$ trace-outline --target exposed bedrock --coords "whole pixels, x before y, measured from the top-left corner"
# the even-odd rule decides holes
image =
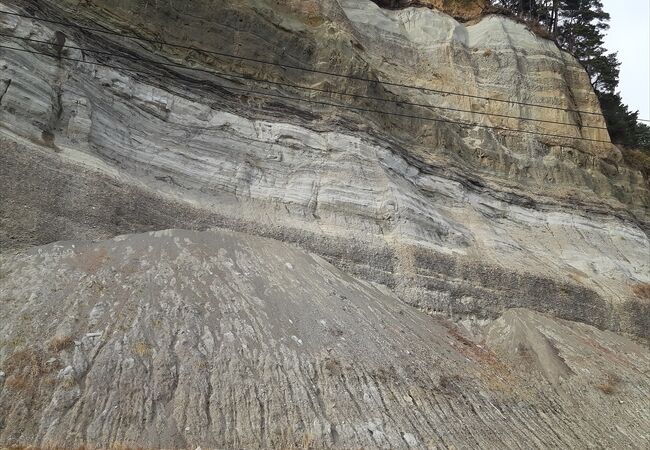
[[[489,5],[489,1],[485,0],[371,0],[376,4],[384,8],[393,9],[398,9],[405,8],[410,6],[434,8],[455,18],[467,20],[479,18]]]
[[[598,326],[648,337],[649,300],[641,295],[650,279],[648,228],[648,181],[621,161],[619,151],[610,144],[587,75],[574,59],[507,18],[489,16],[473,24],[462,24],[435,10],[414,7],[390,12],[369,1],[225,1],[218,10],[209,2],[172,2],[154,9],[149,2],[90,1],[76,9],[77,2],[3,2],[2,8],[24,7],[26,11],[190,45],[379,80],[596,113],[588,114],[433,93],[266,66],[170,47],[149,45],[107,35],[65,29],[68,44],[128,56],[129,60],[66,48],[59,59],[2,49],[0,64],[4,93],[0,102],[2,190],[13,194],[1,196],[2,248],[6,251],[63,239],[106,238],[122,233],[174,227],[202,229],[219,226],[296,242],[358,277],[388,285],[402,300],[428,311],[460,317],[497,317],[505,308],[521,306]],[[429,105],[425,108],[261,84],[159,65],[169,61],[280,82]],[[360,108],[524,130],[516,133],[339,108],[282,98],[260,97],[235,90],[244,87],[278,95],[353,105]],[[0,20],[1,32],[52,42],[58,27],[4,14]],[[50,50],[51,46],[3,39],[3,43],[31,50]],[[124,69],[84,64],[64,58],[98,61]],[[527,116],[544,122],[511,119],[502,116]],[[436,109],[441,107],[483,112],[478,114]]]
[[[388,290],[350,277],[320,257],[282,242],[229,231],[203,232],[171,230],[119,237],[103,242],[70,241],[34,248],[13,256],[2,255],[0,297],[4,317],[0,324],[0,446],[30,446],[62,448],[512,448],[647,448],[649,442],[650,356],[647,349],[617,334],[520,309],[510,310],[492,324],[467,323],[472,335],[401,303]]]

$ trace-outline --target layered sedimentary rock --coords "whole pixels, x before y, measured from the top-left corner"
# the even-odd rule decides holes
[[[586,73],[572,57],[519,24],[500,16],[474,17],[473,2],[409,2],[442,8],[465,24],[432,7],[386,9],[371,0],[85,1],[1,1],[0,9],[24,15],[0,14],[0,46],[0,61],[0,445],[242,448],[271,447],[408,448],[648,447],[650,291],[649,183],[636,168],[628,167],[609,138]]]
[[[277,241],[231,232],[194,232],[174,230],[126,236],[103,242],[69,241],[36,248],[3,260],[0,296],[4,316],[0,324],[2,372],[0,379],[0,445],[33,445],[45,447],[212,448],[642,448],[649,443],[650,355],[647,349],[615,334],[584,325],[560,321],[526,310],[511,310],[493,324],[472,328],[473,337],[449,324],[405,305],[385,289],[354,279],[317,256]]]
[[[173,3],[155,8],[148,2],[104,1],[77,6],[76,2],[19,3],[27,11],[63,21],[94,24],[173,43],[356,77],[344,78],[139,41],[11,16],[2,16],[2,33],[53,42],[56,29],[66,33],[68,46],[59,59],[3,49],[1,119],[3,126],[3,188],[13,193],[2,198],[3,247],[10,249],[72,237],[106,238],[118,233],[170,227],[225,226],[301,243],[351,273],[389,286],[405,301],[431,311],[460,316],[495,317],[507,307],[524,306],[608,328],[647,336],[648,299],[637,295],[648,282],[648,184],[639,171],[626,167],[609,139],[586,73],[573,58],[508,18],[489,16],[470,26],[428,7],[385,11],[370,1],[289,2],[280,6],[262,1],[223,2],[216,11],[210,2]],[[54,51],[51,45],[5,39],[3,43],[34,51]],[[239,74],[244,80],[171,66],[169,61],[224,74]],[[155,218],[148,213],[150,199],[171,205]],[[403,84],[465,94],[469,97],[406,88]],[[85,64],[71,59],[103,63],[112,67]],[[102,49],[100,54],[77,48]],[[355,97],[322,92],[344,92]],[[95,179],[107,180],[104,188]]]
[[[409,7],[423,7],[434,8],[453,17],[466,20],[471,19],[475,19],[479,17],[487,10],[490,3],[486,0],[372,0],[378,5],[384,8],[395,9],[399,9]]]

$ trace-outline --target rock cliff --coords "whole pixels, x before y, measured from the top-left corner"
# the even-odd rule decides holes
[[[640,171],[626,165],[608,135],[587,75],[574,58],[510,19],[493,15],[457,22],[474,15],[479,2],[424,2],[434,7],[381,8],[408,5],[360,0],[84,1],[0,1],[0,21],[0,240],[2,264],[0,297],[11,315],[1,321],[0,362],[4,370],[0,443],[90,445],[264,447],[300,444],[297,439],[314,439],[314,446],[360,446],[521,447],[527,439],[535,446],[611,446],[620,441],[640,448],[647,442],[648,416],[641,405],[648,399],[648,350],[626,340],[650,338],[649,183]],[[342,329],[363,321],[354,337],[323,332],[306,311],[315,310]],[[514,398],[501,392],[504,376],[522,363],[534,377],[516,381]],[[127,237],[95,244],[86,241],[171,228],[190,230],[221,229],[215,235],[181,231]],[[285,323],[296,303],[305,303],[295,332]],[[328,347],[340,352],[338,371],[328,373]],[[78,342],[54,352],[47,342],[66,336]],[[377,316],[364,322],[361,305],[375,305]],[[415,353],[413,373],[403,358],[402,350]],[[414,397],[412,380],[428,376]],[[398,376],[381,372],[393,360]],[[347,298],[337,311],[337,288]],[[221,250],[238,255],[219,260]],[[611,410],[618,427],[602,413]],[[464,383],[452,377],[470,372]],[[447,319],[463,325],[462,334]]]
[[[490,3],[488,0],[372,0],[378,5],[384,8],[393,9],[399,9],[409,7],[423,7],[434,8],[453,17],[466,20],[471,19],[475,19],[481,16],[487,10]]]
[[[609,139],[586,73],[572,57],[508,19],[491,15],[468,27],[433,9],[384,10],[370,1],[289,2],[277,8],[263,1],[222,2],[217,12],[211,2],[175,3],[159,8],[145,1],[127,2],[107,0],[76,8],[77,2],[38,2],[26,10],[64,21],[103,26],[184,46],[165,46],[3,15],[2,33],[44,41],[53,40],[56,29],[65,31],[69,47],[110,51],[111,55],[67,48],[62,57],[105,63],[108,67],[3,50],[3,79],[12,80],[2,99],[2,122],[4,126],[3,182],[15,195],[3,197],[4,247],[15,248],[74,237],[97,238],[164,227],[225,226],[300,243],[360,277],[388,285],[405,301],[426,309],[454,315],[494,317],[507,307],[524,306],[603,327],[647,336],[647,301],[634,295],[634,289],[648,282],[648,183],[639,172],[625,166]],[[187,44],[209,50],[378,81],[370,82],[263,64],[187,49]],[[158,218],[148,216],[150,195],[177,205]],[[83,185],[83,170],[100,173],[111,186],[97,190],[98,184]],[[249,78],[236,79],[175,67],[170,62]],[[6,38],[14,46],[45,51],[52,46]],[[470,97],[404,88],[402,84],[464,94]],[[354,97],[304,89],[344,92]],[[271,96],[255,95],[240,89],[254,90]],[[343,109],[330,104],[348,105],[359,109]]]

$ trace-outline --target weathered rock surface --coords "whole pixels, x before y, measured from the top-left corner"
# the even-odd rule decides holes
[[[457,18],[464,19],[475,19],[481,16],[490,4],[489,0],[371,0],[375,3],[382,7],[391,9],[403,8],[412,6],[416,6],[433,8]]]
[[[325,447],[554,448],[646,448],[649,444],[649,351],[622,336],[627,333],[645,345],[650,334],[649,184],[640,172],[627,166],[609,139],[586,73],[572,57],[507,18],[488,16],[463,24],[432,8],[382,9],[370,0],[230,0],[214,1],[1,0],[0,8],[184,45],[179,48],[0,14],[0,33],[48,43],[0,38],[0,45],[52,53],[57,31],[65,33],[67,46],[57,58],[0,48],[0,445],[189,448]],[[193,50],[187,46],[307,68],[303,71]],[[207,230],[216,232],[170,231],[130,235],[164,229]],[[314,71],[336,72],[357,78],[343,78]]]
[[[490,325],[469,324],[478,345],[452,325],[402,304],[386,290],[350,277],[319,257],[280,242],[232,232],[192,232],[176,230],[125,236],[102,242],[72,241],[42,246],[2,260],[0,296],[4,319],[0,322],[0,446],[9,445],[172,448],[322,448],[643,448],[649,445],[650,351],[619,336],[585,325],[556,320],[527,310],[512,310]]]
[[[2,79],[11,80],[0,104],[3,141],[1,181],[11,196],[2,196],[3,249],[13,249],[68,238],[105,238],[120,233],[172,227],[203,228],[220,225],[300,243],[357,276],[388,285],[407,303],[457,316],[495,317],[507,308],[523,306],[607,328],[648,336],[649,301],[633,293],[649,282],[648,183],[640,173],[623,165],[603,129],[603,117],[421,91],[257,65],[171,47],[149,48],[135,41],[65,28],[69,45],[100,49],[137,59],[123,59],[69,49],[62,55],[126,68],[122,70],[3,50]],[[263,1],[224,2],[217,14],[209,1],[153,9],[147,2],[104,1],[71,11],[73,2],[20,2],[49,17],[97,22],[154,37],[164,30],[164,40],[382,80],[564,108],[599,112],[584,70],[570,56],[506,18],[491,16],[467,27],[439,12],[424,7],[387,11],[368,1],[289,2],[273,9]],[[402,105],[399,112],[606,141],[602,143],[522,133],[518,134],[348,110],[284,99],[247,96],[236,90],[242,82],[157,64],[169,60],[272,80],[432,105],[431,109]],[[2,32],[48,41],[54,38],[55,26],[3,15]],[[396,104],[331,95],[331,100],[366,108],[398,111]],[[266,93],[322,100],[323,95],[288,87],[254,85]],[[172,206],[154,217],[147,213],[151,197]],[[502,115],[524,116],[568,125],[506,119]],[[483,112],[479,115],[434,109],[435,105]],[[15,46],[48,50],[48,46],[5,40]]]

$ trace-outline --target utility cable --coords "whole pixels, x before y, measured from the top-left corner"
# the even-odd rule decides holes
[[[588,111],[531,103],[467,94],[393,82],[376,80],[368,78],[309,68],[254,58],[241,56],[197,47],[171,43],[159,40],[141,37],[104,29],[89,27],[73,23],[41,18],[31,15],[0,10],[0,13],[29,19],[42,22],[77,28],[84,31],[107,34],[157,45],[163,45],[171,47],[210,54],[223,57],[252,62],[260,64],[276,66],[281,68],[313,73],[365,82],[383,84],[381,85],[412,89],[439,94],[486,100],[503,103],[576,113],[590,115],[602,115],[601,112]]]
[[[280,86],[294,88],[316,92],[380,101],[386,103],[395,103],[401,106],[412,106],[464,113],[481,115],[526,121],[572,126],[582,128],[606,130],[608,128],[600,126],[580,125],[573,123],[547,120],[493,113],[476,111],[431,105],[398,100],[387,99],[379,97],[360,94],[356,94],[294,84],[268,80],[251,76],[245,75],[221,72],[210,69],[188,66],[180,63],[162,62],[155,61],[155,63],[164,66],[173,67],[202,72],[214,75],[248,80],[267,83]],[[67,48],[84,52],[108,55],[115,57],[127,59],[134,61],[140,61],[140,58],[128,55],[123,55],[111,52],[70,45],[66,44],[61,49]],[[0,36],[7,38],[48,45],[52,45],[52,42],[0,33]]]

